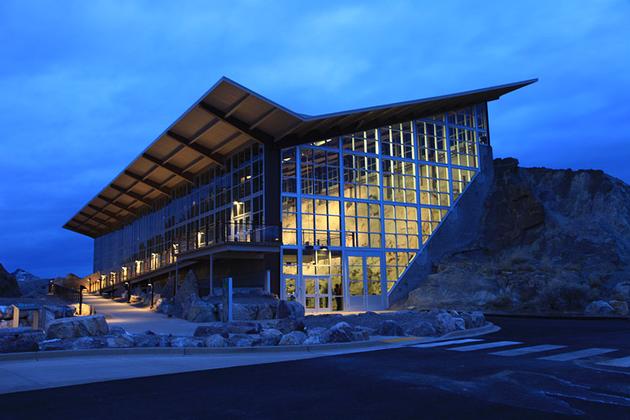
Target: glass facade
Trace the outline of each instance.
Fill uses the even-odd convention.
[[[95,238],[94,269],[106,275],[107,284],[126,280],[175,262],[179,254],[224,242],[254,242],[272,240],[279,235],[279,227],[265,226],[263,182],[263,145],[251,144],[226,158],[225,167],[213,166],[195,178],[195,184],[174,193],[175,197],[160,208],[140,217],[121,229]]]
[[[282,150],[282,262],[281,293],[283,297],[302,301],[309,311],[380,309],[387,307],[387,296],[413,259],[432,235],[457,199],[479,171],[478,145],[488,142],[486,103],[456,111],[319,141]]]

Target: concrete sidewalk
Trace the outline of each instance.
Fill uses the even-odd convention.
[[[397,348],[422,343],[477,336],[493,333],[499,330],[497,326],[491,324],[480,328],[454,332],[441,337],[403,337],[375,338],[369,341],[311,346],[267,347],[213,349],[205,348],[183,349],[172,348],[146,349],[110,349],[13,354],[0,355],[0,394],[97,382],[214,369],[296,360]]]
[[[191,322],[177,318],[168,318],[165,314],[155,313],[148,308],[138,308],[126,303],[117,302],[110,299],[106,299],[96,295],[84,295],[84,302],[92,306],[95,310],[97,314],[103,314],[110,326],[119,326],[132,333],[143,333],[148,330],[161,334],[184,335],[192,335],[197,327],[204,324]]]

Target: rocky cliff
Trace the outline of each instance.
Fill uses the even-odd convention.
[[[0,265],[0,297],[17,297],[21,296],[20,290],[15,277],[4,269],[1,263]]]
[[[620,312],[624,312],[624,303],[630,300],[630,186],[598,170],[554,170],[543,168],[522,168],[514,158],[494,160],[495,177],[492,190],[485,202],[481,230],[473,245],[464,250],[444,257],[424,282],[409,294],[406,305],[422,308],[435,306],[464,309],[478,308],[505,311],[536,312],[581,312],[591,301],[606,300]]]

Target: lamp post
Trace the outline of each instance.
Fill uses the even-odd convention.
[[[79,289],[79,315],[82,315],[83,293],[83,290],[87,289],[86,288],[85,286],[81,285]]]
[[[149,286],[151,290],[150,289],[151,294],[150,303],[150,309],[153,309],[154,301],[154,288],[152,283],[149,283],[148,286]]]
[[[131,292],[130,288],[130,284],[129,282],[125,282],[126,287],[127,291],[127,300],[128,304],[130,302]]]

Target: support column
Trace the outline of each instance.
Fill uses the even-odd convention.
[[[209,257],[209,296],[213,296],[213,270],[214,260],[214,256],[212,253]]]

